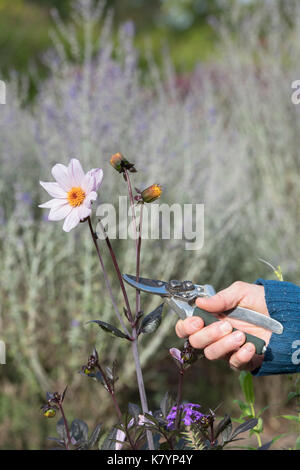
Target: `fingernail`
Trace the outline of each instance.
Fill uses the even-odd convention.
[[[243,347],[243,351],[248,352],[246,353],[253,352],[254,345],[252,343],[248,343]]]
[[[244,338],[244,333],[240,331],[235,331],[233,334],[233,339],[236,343],[240,343]]]
[[[228,333],[232,331],[232,326],[229,322],[225,321],[220,323],[220,329],[222,333]]]
[[[196,317],[194,319],[193,317],[190,321],[191,326],[196,329],[201,327],[202,325],[203,324],[201,319]]]

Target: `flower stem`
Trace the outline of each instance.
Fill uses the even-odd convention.
[[[134,199],[133,196],[131,181],[127,170],[125,168],[124,174],[127,182],[132,214],[133,214],[133,223],[135,232],[136,250],[136,280],[139,281],[140,267],[141,242],[142,238],[142,228],[143,204],[141,208],[140,216],[139,233],[138,233],[136,220]],[[132,349],[135,363],[137,379],[139,389],[140,397],[143,413],[148,413],[148,407],[146,394],[140,362],[139,358],[138,345],[138,337],[136,323],[133,326],[133,336]],[[154,446],[153,437],[151,431],[147,430],[146,432],[149,450],[154,450]],[[140,309],[140,291],[136,289],[136,318]]]
[[[131,323],[133,324],[133,317],[127,294],[122,276],[116,257],[109,238],[102,224],[101,220],[99,220],[99,223],[103,232],[105,236],[105,240],[111,256],[117,275],[123,295],[127,311],[128,318]]]
[[[125,168],[124,171],[124,173],[126,181],[127,181],[129,196],[131,207],[133,218],[133,222],[135,237],[136,250],[138,250],[137,230],[137,225],[136,221],[135,208],[133,194],[131,182],[128,172]]]
[[[70,451],[71,439],[68,425],[64,412],[63,407],[61,403],[58,404],[58,405],[63,419],[66,433],[67,437],[66,447],[68,451],[69,449]]]
[[[103,378],[108,391],[111,397],[117,413],[117,415],[120,421],[123,425],[126,436],[132,448],[133,449],[134,449],[134,445],[131,439],[130,434],[127,429],[124,425],[121,411],[117,402],[114,391],[110,384],[108,379],[99,362],[97,362],[97,366]]]
[[[133,327],[133,336],[134,340],[132,342],[132,349],[135,365],[138,385],[140,397],[142,409],[144,414],[149,412],[148,407],[145,389],[142,372],[139,356],[138,349],[138,342],[137,331],[136,327]],[[148,444],[148,450],[154,450],[154,443],[152,434],[150,430],[147,430],[146,432]]]
[[[92,225],[90,217],[88,217],[88,222],[91,234],[97,253],[104,277],[105,283],[111,299],[114,308],[117,316],[122,326],[125,333],[130,337],[130,334],[126,327],[121,315],[118,309],[112,290],[111,286],[103,261],[97,241]]]
[[[114,405],[119,419],[122,421],[122,414],[118,404],[115,396],[114,391],[111,386],[104,371],[103,370],[99,362],[97,362],[97,366],[102,376],[108,391],[111,396],[112,400]]]
[[[177,430],[179,426],[180,414],[180,406],[182,399],[182,389],[183,383],[184,371],[183,369],[179,369],[178,389],[177,390],[176,408],[176,412],[175,429]]]
[[[258,442],[259,447],[263,446],[262,445],[262,443],[260,435],[258,432],[255,432],[256,437]],[[251,410],[251,412],[254,419],[256,416],[254,407],[253,403],[250,404]]]
[[[142,238],[142,230],[143,212],[143,208],[144,204],[141,205],[140,215],[139,232],[137,248],[136,265],[136,279],[137,283],[139,281],[140,269],[141,246]],[[140,290],[136,289],[136,316],[137,316],[140,310]]]
[[[132,335],[128,335],[132,337],[132,348],[135,366],[140,397],[143,413],[149,413],[147,402],[144,384],[140,362],[139,358],[138,347],[137,343],[138,339],[137,331],[130,306],[127,294],[123,280],[117,260],[108,236],[103,227],[103,226],[100,220],[99,222],[101,225],[109,251],[111,255],[112,259],[120,284],[130,321],[132,326]],[[148,430],[146,431],[149,450],[154,450],[154,445],[152,436],[151,431]]]

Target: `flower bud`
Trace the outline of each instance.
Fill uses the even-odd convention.
[[[43,415],[47,418],[51,418],[55,417],[56,413],[56,410],[53,408],[50,408],[46,409],[43,413]]]
[[[162,187],[158,184],[153,184],[141,192],[141,200],[142,198],[143,202],[150,203],[154,201],[160,197],[162,193]]]
[[[112,155],[110,159],[110,163],[114,169],[115,168],[119,173],[123,173],[125,169],[131,172],[136,172],[136,169],[134,168],[134,164],[130,163],[127,159],[126,161],[125,157],[119,152],[113,155]]]

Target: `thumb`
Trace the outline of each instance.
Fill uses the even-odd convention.
[[[219,292],[215,295],[211,297],[200,297],[196,299],[196,306],[202,309],[213,313],[217,313],[224,312],[233,308],[237,306],[242,299],[244,294],[244,283],[237,281],[227,288]]]

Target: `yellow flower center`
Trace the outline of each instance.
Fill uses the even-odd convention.
[[[86,196],[85,192],[79,187],[74,187],[68,192],[67,197],[69,203],[72,207],[76,207],[80,206],[83,202]]]

